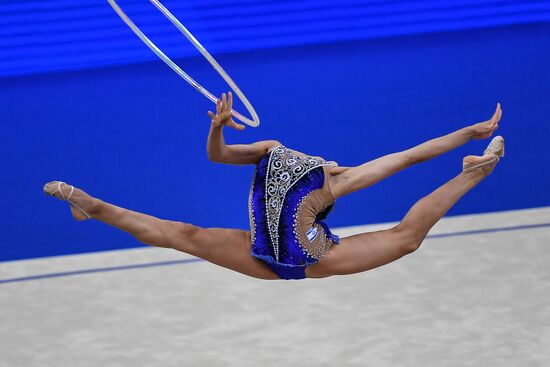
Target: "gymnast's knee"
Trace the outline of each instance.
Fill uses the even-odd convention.
[[[401,224],[391,229],[396,237],[396,241],[399,245],[399,250],[403,256],[410,254],[416,251],[421,245],[426,237],[426,235],[422,232],[415,230],[412,228],[404,227]]]
[[[167,227],[166,234],[166,242],[168,245],[167,247],[173,248],[177,250],[182,251],[189,253],[195,252],[196,237],[203,228],[187,223],[183,222],[166,220],[165,223]]]

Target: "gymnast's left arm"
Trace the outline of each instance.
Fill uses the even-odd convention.
[[[245,126],[234,122],[231,115],[232,101],[232,95],[230,91],[227,100],[224,92],[222,99],[217,101],[216,106],[216,114],[208,110],[208,114],[212,119],[210,131],[207,143],[207,151],[209,160],[215,162],[231,164],[254,164],[274,146],[280,145],[280,143],[274,140],[262,141],[251,144],[246,144],[226,145],[223,136],[223,126],[228,126],[238,130],[244,130]]]

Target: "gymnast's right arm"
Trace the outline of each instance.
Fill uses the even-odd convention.
[[[224,139],[222,130],[224,125],[237,129],[242,131],[245,127],[234,122],[231,116],[232,100],[232,95],[230,91],[227,102],[225,92],[222,96],[222,99],[217,101],[216,108],[216,114],[208,110],[208,115],[212,118],[211,127],[208,138],[207,147],[209,161],[230,164],[237,164],[241,165],[250,164],[254,164],[260,159],[273,147],[281,144],[274,140],[262,141],[251,144],[226,145]]]

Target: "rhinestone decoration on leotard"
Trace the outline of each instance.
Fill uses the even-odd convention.
[[[255,172],[253,177],[252,182],[249,193],[248,207],[249,213],[249,217],[251,233],[251,243],[255,243],[256,233],[256,227],[254,219],[253,210],[253,198],[254,184],[256,177],[256,172]]]
[[[335,163],[325,161],[321,158],[308,156],[301,157],[294,154],[286,147],[280,146],[273,150],[269,158],[266,180],[266,212],[269,235],[272,241],[275,258],[279,262],[279,236],[278,232],[280,216],[284,200],[289,189],[302,177],[311,170],[321,166],[332,165]]]

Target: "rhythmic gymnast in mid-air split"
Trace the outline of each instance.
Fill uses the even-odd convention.
[[[164,220],[112,205],[60,181],[49,182],[43,189],[47,194],[69,202],[73,216],[78,220],[93,218],[129,233],[141,242],[154,246],[175,249],[249,276],[262,279],[290,279],[319,278],[363,272],[394,261],[418,249],[430,230],[459,199],[491,173],[504,153],[504,140],[499,135],[493,139],[482,156],[471,155],[464,158],[462,172],[413,206],[398,225],[393,228],[341,238],[333,234],[323,221],[338,198],[358,190],[366,188],[412,165],[429,160],[475,139],[489,138],[497,128],[502,114],[500,103],[491,118],[403,151],[387,155],[356,167],[341,167],[320,157],[309,156],[286,147],[277,141],[262,141],[247,145],[226,145],[223,135],[223,126],[241,130],[245,127],[238,124],[231,118],[232,96],[231,92],[216,103],[216,114],[208,112],[212,120],[207,144],[208,158],[214,162],[243,165],[252,164],[256,167],[249,198],[250,231],[219,228],[201,228],[188,223]]]
[[[114,0],[107,0],[115,11],[134,33],[164,62],[198,91],[216,104],[216,113],[208,112],[212,120],[207,145],[208,155],[211,161],[230,164],[254,164],[256,168],[249,195],[250,231],[218,228],[200,228],[191,224],[160,219],[109,204],[58,180],[44,185],[44,193],[69,202],[73,216],[78,220],[93,218],[128,232],[141,242],[154,246],[175,249],[250,276],[262,279],[291,279],[318,278],[362,272],[386,264],[414,251],[420,246],[429,231],[460,198],[492,172],[504,152],[504,140],[499,135],[493,139],[482,156],[468,156],[463,159],[463,172],[414,205],[398,225],[390,229],[340,238],[332,233],[324,221],[337,198],[370,186],[407,167],[433,158],[458,147],[473,139],[489,138],[498,127],[502,111],[499,103],[491,119],[470,126],[404,151],[384,156],[356,167],[341,167],[320,157],[309,156],[286,147],[277,141],[262,141],[247,145],[226,145],[222,133],[224,125],[241,131],[245,126],[235,123],[232,117],[252,126],[259,126],[260,120],[251,104],[232,79],[189,31],[157,0],[149,0],[200,52],[236,93],[252,116],[250,120],[232,109],[233,97],[231,92],[218,99],[188,75],[165,54],[135,25]]]

